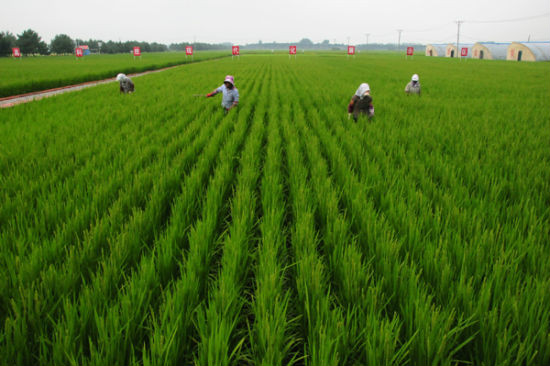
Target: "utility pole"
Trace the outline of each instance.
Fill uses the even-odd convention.
[[[399,51],[400,45],[401,35],[403,31],[402,29],[399,29],[397,30],[398,34],[398,44],[397,48]]]
[[[460,28],[461,24],[465,21],[458,20],[456,21],[457,25],[457,57],[461,57],[461,53],[459,47],[460,32]]]
[[[365,50],[366,50],[368,46],[368,42],[370,34],[371,33],[365,33],[366,39],[366,45]]]

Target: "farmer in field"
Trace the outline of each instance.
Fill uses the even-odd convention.
[[[362,83],[358,88],[355,94],[352,98],[348,106],[348,120],[351,115],[356,122],[360,115],[368,117],[369,121],[374,115],[374,108],[372,102],[372,98],[370,94],[370,86],[366,83]]]
[[[418,74],[414,74],[412,77],[410,82],[406,85],[405,90],[406,95],[415,94],[421,95],[421,87],[419,82],[419,78]]]
[[[134,84],[131,79],[124,74],[120,73],[116,76],[116,80],[120,83],[120,92],[123,93],[133,93],[134,91]]]
[[[207,98],[215,95],[222,92],[222,103],[221,103],[224,108],[226,113],[231,109],[237,106],[239,101],[239,95],[238,90],[235,86],[234,81],[234,77],[228,74],[225,78],[224,83],[219,87],[210,93],[206,95]]]

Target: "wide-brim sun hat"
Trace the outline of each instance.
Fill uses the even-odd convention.
[[[234,77],[230,75],[227,75],[224,80],[224,84],[226,82],[232,83],[230,84],[234,85]]]

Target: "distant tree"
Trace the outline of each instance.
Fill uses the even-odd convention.
[[[166,52],[168,49],[169,48],[165,45],[154,42],[150,44],[151,52]]]
[[[303,47],[308,47],[313,46],[313,42],[309,39],[307,38],[303,38],[298,44]]]
[[[22,54],[31,54],[40,53],[41,49],[41,38],[36,32],[31,29],[26,29],[23,33],[19,35],[16,44],[20,49]],[[46,48],[47,50],[47,45]]]
[[[9,32],[0,32],[0,56],[7,56],[11,55],[12,49],[12,48],[16,46],[16,42],[17,40],[15,36],[11,33]]]
[[[38,47],[38,53],[42,55],[46,55],[50,54],[50,50],[48,46],[44,41],[40,41]]]
[[[51,42],[50,47],[51,51],[55,53],[61,54],[68,53],[72,53],[75,47],[75,43],[68,35],[64,34],[60,34],[55,36]]]

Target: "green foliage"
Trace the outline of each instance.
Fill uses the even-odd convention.
[[[173,364],[342,365],[515,364],[546,365],[550,363],[550,235],[549,78],[545,64],[424,58],[408,60],[393,54],[363,54],[353,58],[326,52],[289,59],[287,55],[244,55],[239,59],[217,59],[140,77],[134,94],[122,95],[109,84],[0,110],[0,364]],[[376,115],[373,120],[348,121],[346,106],[361,81],[370,83]],[[194,98],[220,85],[226,73],[234,75],[241,97],[240,105],[224,116],[219,98]],[[413,72],[420,74],[423,96],[406,96],[403,90]]]
[[[15,47],[17,39],[16,38],[12,33],[8,32],[0,32],[0,56],[7,56],[12,55],[12,48]]]
[[[50,46],[50,50],[54,53],[59,54],[64,54],[66,53],[71,54],[74,50],[75,46],[75,42],[69,36],[65,34],[60,34],[55,36],[51,42]]]
[[[48,53],[48,49],[46,44],[42,41],[40,36],[36,32],[31,29],[27,29],[19,35],[16,43],[20,50],[22,54],[41,54],[43,55]]]

